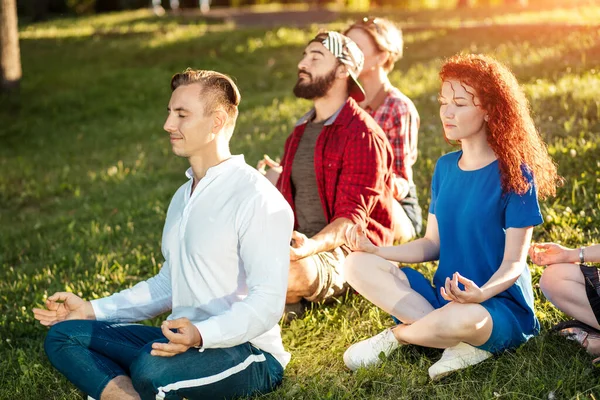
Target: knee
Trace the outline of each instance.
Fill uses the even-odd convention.
[[[343,264],[343,271],[345,280],[353,287],[358,281],[359,283],[362,279],[362,275],[366,269],[366,264],[368,263],[370,254],[366,253],[358,252],[353,252],[346,257]]]
[[[344,277],[347,282],[356,289],[355,285],[360,285],[361,282],[370,281],[369,276],[373,274],[374,270],[387,272],[391,273],[391,269],[395,268],[392,263],[376,255],[362,252],[353,252],[344,260],[343,269]]]
[[[394,228],[394,239],[400,243],[405,243],[415,238],[416,234],[415,230],[410,220],[405,221],[396,222]]]
[[[73,320],[69,321],[64,321],[51,326],[46,336],[44,343],[44,349],[50,361],[55,356],[57,356],[64,345],[70,343],[73,339],[73,335],[80,330],[81,321],[77,320]]]
[[[130,367],[130,375],[132,383],[135,389],[143,398],[150,397],[158,392],[157,389],[160,385],[158,381],[159,376],[160,376],[155,367],[153,358],[158,358],[145,351],[141,351],[139,356],[133,361]],[[147,394],[144,396],[141,394]]]
[[[316,280],[317,276],[317,270],[313,263],[303,259],[304,260],[294,261],[290,262],[290,267],[288,279],[288,290],[299,290],[304,289]]]
[[[560,265],[549,265],[543,272],[539,282],[540,288],[545,296],[548,300],[552,301],[551,299],[556,296],[556,293],[560,291],[562,278],[561,273]]]
[[[150,347],[145,347],[131,364],[130,369],[130,375],[132,383],[136,391],[140,394],[142,398],[153,398],[158,392],[159,388],[168,384],[168,378],[173,375],[173,369],[172,358],[168,358],[150,355]]]
[[[470,304],[450,303],[443,308],[445,312],[444,318],[438,318],[437,321],[436,331],[440,334],[446,337],[461,340],[470,335],[477,330],[488,324],[492,323],[490,315],[484,307],[478,304]]]

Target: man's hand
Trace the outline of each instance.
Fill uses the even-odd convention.
[[[84,319],[95,320],[95,315],[91,303],[82,299],[78,296],[72,293],[64,292],[58,292],[47,298],[45,305],[47,309],[34,308],[33,311],[35,319],[45,326],[51,326],[61,321],[75,319]]]
[[[393,195],[394,199],[399,200],[397,201],[404,199],[408,194],[410,189],[410,185],[408,181],[401,177],[395,176],[393,180]]]
[[[449,301],[454,301],[460,303],[480,303],[485,300],[483,290],[476,284],[472,281],[462,276],[457,272],[455,272],[450,280],[447,276],[445,283],[445,287],[441,287],[440,291],[443,298]],[[458,283],[464,284],[464,290],[459,289]]]
[[[379,248],[370,241],[366,235],[365,229],[359,224],[355,224],[346,231],[346,243],[352,251],[358,251],[376,254]]]
[[[555,243],[537,243],[530,246],[528,253],[533,263],[543,266],[560,263],[570,263],[577,262],[578,258],[576,254],[577,250],[570,249]]]
[[[151,354],[154,356],[171,357],[177,354],[186,352],[189,348],[202,345],[202,339],[200,333],[196,327],[186,318],[180,318],[178,319],[164,321],[161,326],[162,333],[169,341],[169,343],[153,343]],[[170,331],[175,328],[177,332]]]
[[[281,165],[276,161],[272,160],[266,153],[263,157],[263,159],[258,162],[256,169],[262,174],[274,185],[276,185],[278,179],[282,171]],[[269,169],[267,171],[266,168],[268,165]]]
[[[295,261],[316,254],[316,244],[314,240],[307,237],[303,234],[293,230],[292,237],[292,244],[290,247],[290,260]]]

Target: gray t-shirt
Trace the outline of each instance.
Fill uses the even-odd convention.
[[[294,201],[299,232],[311,237],[322,230],[328,224],[323,210],[318,190],[315,171],[314,160],[314,153],[317,139],[324,126],[324,121],[320,123],[316,123],[308,122],[299,144],[292,165],[291,178],[295,191]]]

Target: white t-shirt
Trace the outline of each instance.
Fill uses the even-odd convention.
[[[185,173],[190,179],[177,190],[169,207],[162,236],[162,253],[166,261],[157,275],[126,290],[92,302],[97,319],[131,322],[150,318],[171,309],[170,319],[186,317],[198,328],[203,340],[202,348],[227,348],[248,342],[260,349],[273,355],[285,369],[291,355],[284,350],[278,323],[285,303],[289,265],[289,248],[293,224],[293,214],[288,203],[273,185],[257,171],[246,164],[241,154],[210,168],[191,194],[193,175],[191,168]]]

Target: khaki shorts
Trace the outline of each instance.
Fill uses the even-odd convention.
[[[346,246],[342,246],[333,250],[319,253],[310,257],[317,267],[318,277],[318,286],[313,295],[304,298],[308,301],[315,302],[327,301],[344,294],[348,291],[349,286],[344,277],[343,270],[343,264],[350,251]]]

